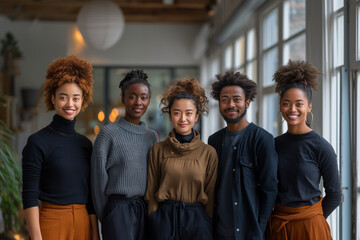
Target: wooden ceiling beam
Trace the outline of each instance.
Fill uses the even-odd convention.
[[[116,3],[120,5],[120,7],[124,13],[127,22],[169,22],[174,23],[178,22],[195,23],[208,21],[208,17],[206,9],[206,2],[210,2],[213,0],[176,0],[175,4],[169,5],[162,4],[162,0],[150,0],[146,1],[132,0],[131,2],[128,0],[117,0]],[[60,1],[54,0],[0,0],[0,14],[7,16],[12,19],[17,20],[34,19],[50,21],[76,21],[77,14],[82,6],[88,2],[83,0],[64,0]]]

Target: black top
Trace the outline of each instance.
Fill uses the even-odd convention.
[[[193,131],[189,134],[185,135],[181,135],[175,132],[176,139],[181,143],[187,143],[191,142],[194,137],[194,133]]]
[[[336,154],[330,144],[322,137],[313,131],[305,134],[295,135],[288,132],[276,138],[275,139],[275,146],[279,157],[278,176],[279,181],[278,190],[279,192],[277,202],[282,205],[293,207],[308,205],[312,205],[319,201],[321,194],[319,187],[320,179],[322,176],[326,195],[322,204],[325,218],[340,204],[341,198],[341,193]]]
[[[233,132],[226,129],[226,133],[224,137],[222,151],[221,159],[223,159],[223,162],[221,170],[221,179],[218,179],[217,198],[217,205],[216,212],[218,221],[217,222],[217,233],[223,236],[228,236],[234,237],[234,221],[232,193],[233,175],[231,174],[235,168],[234,167],[234,157],[233,157],[237,150],[237,146],[239,146],[239,142],[241,139],[246,128],[245,128],[240,131]]]
[[[74,204],[88,204],[88,210],[92,215],[94,212],[89,190],[90,180],[90,162],[92,147],[91,141],[84,136],[77,133],[74,128],[76,119],[71,121],[63,118],[58,115],[55,115],[50,125],[42,129],[29,137],[23,152],[22,166],[23,170],[23,188],[22,197],[24,209],[38,205],[38,200],[49,202],[61,205]]]

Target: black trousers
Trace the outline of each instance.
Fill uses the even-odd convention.
[[[204,206],[198,202],[190,204],[187,204],[181,201],[166,201],[159,204],[158,209],[154,212],[150,214],[148,221],[148,225],[149,239],[154,240],[209,240],[213,239],[212,232],[212,219],[206,214]]]
[[[102,220],[102,232],[103,240],[146,240],[146,235],[147,209],[146,204],[142,198],[127,198],[121,195],[111,195],[108,200],[108,201],[104,210],[104,216]]]

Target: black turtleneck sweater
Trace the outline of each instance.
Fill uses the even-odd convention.
[[[84,136],[77,133],[74,128],[76,119],[71,121],[63,118],[58,115],[55,115],[52,122],[48,126],[37,132],[29,137],[23,152],[22,166],[23,170],[23,188],[22,197],[24,209],[31,207],[38,206],[38,200],[49,202],[61,205],[74,204],[87,204],[89,214],[94,214],[93,204],[91,200],[90,187],[90,161],[92,149],[92,142]]]

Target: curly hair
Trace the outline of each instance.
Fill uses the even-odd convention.
[[[151,97],[151,93],[150,86],[151,86],[147,79],[148,77],[148,75],[142,70],[138,69],[136,70],[132,70],[127,73],[126,74],[123,80],[120,82],[119,87],[121,90],[122,95],[122,99],[124,99],[126,90],[130,85],[137,83],[141,83],[148,87],[149,93],[149,97]]]
[[[194,101],[195,106],[197,110],[197,114],[203,115],[207,115],[208,111],[207,106],[208,100],[205,94],[205,90],[201,86],[196,78],[185,78],[177,81],[176,85],[172,86],[164,92],[160,105],[165,105],[161,109],[162,113],[170,113],[173,104],[175,100],[184,99],[190,99]]]
[[[211,85],[212,90],[211,93],[212,98],[219,101],[220,97],[220,94],[222,89],[227,86],[237,86],[241,87],[244,91],[246,100],[250,99],[250,102],[254,100],[257,93],[257,85],[254,81],[249,79],[246,75],[239,72],[227,71],[224,75],[220,74],[216,75],[217,81],[213,82]]]
[[[83,96],[82,109],[83,110],[87,107],[87,103],[92,100],[93,84],[93,70],[92,66],[89,62],[84,59],[74,56],[68,56],[66,57],[61,57],[56,59],[51,63],[47,69],[46,80],[44,87],[44,95],[45,99],[46,111],[50,111],[55,110],[54,106],[52,102],[52,96],[56,96],[55,95],[57,88],[65,83],[75,83],[81,88],[83,92]]]
[[[317,91],[317,77],[321,74],[311,63],[303,61],[297,60],[289,60],[287,65],[280,66],[274,74],[273,79],[276,83],[275,92],[279,94],[281,99],[286,91],[292,88],[297,88],[303,90],[307,97],[310,104],[312,100],[312,89]]]

